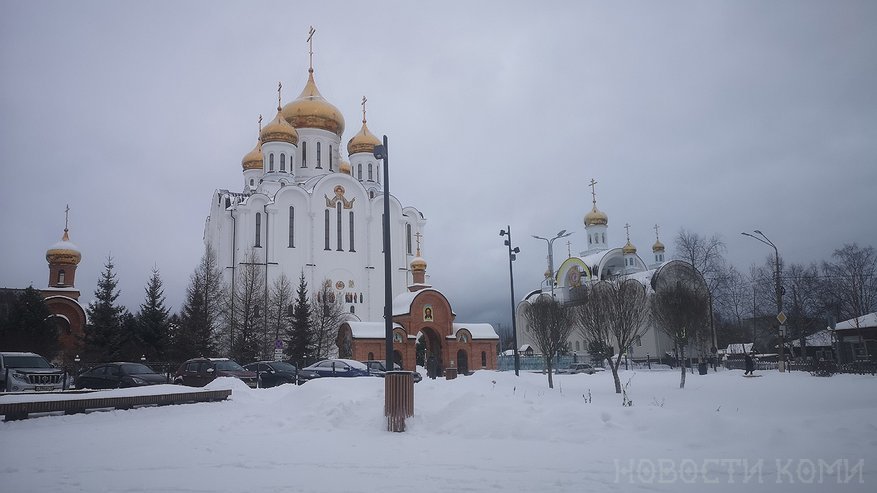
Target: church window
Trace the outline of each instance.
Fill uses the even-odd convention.
[[[481,354],[481,364],[482,368],[486,368],[487,366],[487,355],[485,351],[482,351]]]
[[[357,176],[358,180],[362,181],[362,165],[361,163],[357,165]]]
[[[369,352],[368,355],[368,360],[374,360],[374,354],[373,352]]]
[[[406,224],[406,250],[408,255],[412,254],[412,229],[410,224]]]
[[[317,141],[316,148],[316,160],[317,162],[315,167],[321,169],[321,143]]]
[[[333,165],[333,148],[331,144],[329,147],[329,170],[332,171],[334,170]]]
[[[580,343],[579,341],[575,341],[575,350],[578,351],[580,350]]]
[[[355,305],[350,305],[350,310],[349,310],[351,314],[355,314]]]
[[[256,213],[255,222],[255,247],[261,247],[260,240],[261,242],[261,213]]]
[[[284,153],[280,153],[280,171],[285,173],[286,169],[286,157]]]
[[[250,186],[254,186],[254,179],[251,178],[249,182]]]
[[[62,268],[58,273],[58,283],[59,285],[63,285],[65,282],[65,272]]]
[[[307,165],[307,142],[302,142],[302,162],[301,167],[306,169]]]
[[[375,196],[375,192],[374,190],[370,190],[369,193],[370,198],[373,199]]]
[[[342,242],[342,204],[340,201],[336,204],[337,218],[337,246],[336,251],[343,251]]]
[[[601,243],[606,243],[605,234],[606,233],[601,233]]]
[[[373,181],[373,167],[372,163],[369,163],[368,166],[368,181]]]
[[[324,250],[330,250],[330,214],[329,209],[325,209],[325,245]]]
[[[588,241],[589,245],[592,244],[592,235],[588,235]]]
[[[294,207],[290,205],[289,210],[289,220],[288,243],[288,248],[295,248],[294,242],[295,238],[294,231],[295,233],[295,214]]]
[[[354,237],[354,231],[355,227],[354,218],[354,212],[350,210],[349,215],[349,252],[355,252]]]
[[[274,155],[272,152],[269,156],[269,172],[273,172],[274,170]]]

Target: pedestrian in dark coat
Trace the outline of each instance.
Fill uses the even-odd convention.
[[[752,357],[749,353],[745,353],[745,370],[744,375],[752,375],[754,370],[754,361]]]

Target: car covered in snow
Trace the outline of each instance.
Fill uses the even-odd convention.
[[[369,376],[371,375],[366,365],[358,361],[346,359],[326,359],[308,366],[302,370],[317,373],[322,377],[350,377]]]
[[[227,358],[193,358],[181,364],[174,376],[173,383],[190,386],[199,387],[206,385],[219,377],[233,377],[241,380],[252,388],[257,387],[257,373],[244,368],[236,362]]]
[[[0,352],[0,391],[9,392],[38,391],[50,391],[63,390],[65,386],[66,376],[65,370],[53,366],[44,358],[36,353],[28,352]]]
[[[149,367],[141,363],[125,362],[114,362],[98,365],[79,374],[75,381],[76,389],[110,389],[135,387],[168,383],[168,379],[165,375],[157,373]]]
[[[562,374],[580,374],[578,373],[592,374],[600,372],[605,371],[605,369],[601,367],[596,367],[590,364],[586,363],[573,363],[567,368],[558,370],[557,373]]]

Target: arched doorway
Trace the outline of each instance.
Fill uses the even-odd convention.
[[[441,338],[435,330],[427,327],[421,330],[421,336],[425,343],[426,351],[425,355],[427,374],[429,378],[441,377],[444,364],[442,357],[442,353]]]
[[[457,368],[459,374],[464,374],[468,373],[468,357],[467,352],[463,349],[459,349],[457,353]]]

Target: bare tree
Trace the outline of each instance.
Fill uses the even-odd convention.
[[[783,282],[788,288],[786,295],[790,298],[786,308],[788,317],[787,326],[789,331],[787,340],[790,342],[795,339],[799,339],[801,351],[800,356],[805,357],[806,338],[818,329],[818,315],[820,311],[819,303],[821,284],[819,280],[818,268],[816,264],[805,265],[792,263],[788,268]]]
[[[585,302],[577,308],[579,328],[589,347],[602,349],[612,371],[616,393],[622,393],[620,378],[618,372],[624,355],[632,345],[646,330],[645,322],[648,312],[648,302],[644,285],[633,279],[600,281],[592,285],[585,293]],[[616,355],[612,349],[614,345],[618,350]]]
[[[732,329],[726,335],[717,330],[718,347],[723,347],[730,343],[743,342],[748,339],[755,343],[755,332],[744,326],[744,319],[748,316],[754,316],[753,307],[753,288],[749,280],[732,265],[727,270],[726,282],[718,288],[718,292],[715,298],[717,310]]]
[[[677,235],[674,244],[677,259],[690,263],[700,274],[706,283],[710,316],[710,324],[694,333],[695,346],[698,350],[698,359],[703,358],[705,343],[709,339],[711,347],[717,344],[712,318],[713,304],[713,298],[727,278],[727,271],[723,255],[726,251],[726,246],[719,235],[714,235],[708,238],[699,234],[682,229]]]
[[[870,355],[870,351],[865,342],[858,323],[858,317],[877,310],[877,254],[872,246],[862,248],[854,243],[845,245],[832,254],[833,261],[823,263],[823,271],[827,281],[826,286],[827,295],[825,297],[835,306],[837,315],[840,320],[853,319],[863,344],[866,357]]]
[[[685,348],[688,344],[692,335],[708,323],[709,315],[709,298],[705,283],[697,270],[678,263],[678,267],[671,270],[663,269],[661,276],[656,279],[654,285],[655,292],[651,299],[651,314],[653,322],[665,332],[673,341],[681,360],[681,373],[680,388],[684,388],[686,372],[685,362]]]
[[[344,309],[343,303],[340,296],[336,296],[331,281],[325,278],[316,294],[311,298],[312,325],[314,349],[314,358],[319,359],[330,358],[330,349],[333,342],[337,338],[339,326],[348,316]]]
[[[285,273],[283,273],[275,279],[271,286],[268,307],[268,312],[270,331],[273,332],[273,340],[265,340],[266,352],[270,354],[274,347],[272,343],[278,340],[282,340],[290,326],[290,319],[292,315],[293,289],[292,285]]]
[[[522,315],[527,322],[526,327],[527,332],[532,336],[533,341],[545,358],[548,375],[549,388],[553,388],[553,363],[555,355],[565,348],[568,339],[573,329],[573,318],[569,309],[547,294],[542,294],[524,307]]]
[[[264,291],[265,287],[264,283],[263,264],[252,249],[246,253],[244,260],[238,268],[235,283],[232,287],[236,301],[235,310],[233,316],[229,310],[230,324],[236,328],[234,341],[229,340],[231,357],[245,364],[252,361],[261,356],[261,350],[263,346],[265,320]]]

